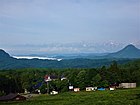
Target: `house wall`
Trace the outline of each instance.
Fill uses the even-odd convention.
[[[86,91],[92,91],[92,89],[90,88],[86,88]]]
[[[123,83],[119,84],[119,87],[122,88],[136,88],[136,83]]]
[[[86,91],[93,91],[95,89],[92,87],[88,87],[87,86]]]
[[[74,88],[75,93],[76,92],[80,91],[80,88]]]

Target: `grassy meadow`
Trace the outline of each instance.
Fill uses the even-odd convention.
[[[112,91],[106,90],[108,91],[103,91],[87,92],[83,91],[75,93],[73,92],[68,92],[57,95],[49,95],[43,94],[39,96],[31,98],[31,99],[24,101],[4,102],[0,102],[0,105],[140,105],[140,88],[135,88],[137,89],[125,89]]]

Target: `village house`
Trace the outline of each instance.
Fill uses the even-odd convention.
[[[80,88],[74,88],[74,92],[79,92],[80,90]]]
[[[86,91],[94,91],[95,90],[94,87],[86,87]]]
[[[73,90],[75,88],[73,86],[69,86],[69,90]]]
[[[108,89],[112,91],[116,89],[114,87],[110,87],[110,88]]]
[[[136,88],[136,83],[120,83],[119,86],[119,88]]]
[[[44,80],[46,82],[54,80],[52,81],[54,81],[58,79],[58,77],[53,75],[45,75]]]
[[[18,94],[11,93],[5,96],[2,96],[0,97],[0,101],[21,101],[19,100],[23,101],[21,100],[26,100],[26,97],[22,96]]]
[[[115,88],[119,88],[119,84],[115,83],[113,85],[112,83],[109,87],[109,91],[110,89],[111,91],[117,89]]]
[[[49,93],[52,95],[55,95],[59,93],[57,91],[53,91]]]

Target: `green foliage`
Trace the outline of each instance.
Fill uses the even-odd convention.
[[[47,88],[46,90],[47,85],[45,83],[40,87],[39,88],[40,92],[43,94],[47,93]]]
[[[102,79],[100,75],[101,74],[98,74],[92,78],[93,84],[93,86],[100,86],[101,79]]]
[[[54,81],[49,82],[49,87],[50,91],[55,90],[60,92],[64,92],[68,91],[68,86],[71,85],[75,87],[79,87],[82,90],[86,89],[84,88],[90,86],[106,87],[110,85],[111,84],[125,82],[136,82],[138,87],[139,85],[140,87],[140,60],[136,60],[136,61],[121,66],[116,63],[118,62],[113,61],[113,62],[109,67],[103,66],[101,68],[93,69],[68,69],[28,69],[8,70],[4,70],[0,71],[0,91],[5,93],[7,94],[11,92],[17,93],[18,92],[24,92],[24,89],[26,89],[31,92],[33,92],[37,89],[41,89],[41,93],[45,93],[46,91],[47,86],[46,85],[44,82],[44,77],[46,74],[49,75],[53,75],[59,77]],[[62,81],[60,80],[61,76],[63,76],[67,77],[67,79]],[[36,87],[38,83],[43,83],[41,86],[37,87]]]
[[[0,91],[0,96],[4,96],[5,95],[4,91]]]
[[[78,87],[83,90],[85,86],[85,80],[86,82],[85,78],[86,74],[85,76],[86,72],[85,70],[81,70],[78,74],[76,78]]]
[[[109,86],[109,82],[106,80],[102,80],[104,81],[100,82],[100,86],[104,87],[108,87]]]

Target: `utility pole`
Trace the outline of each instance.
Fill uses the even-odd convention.
[[[47,81],[47,92],[49,95],[49,81]]]
[[[51,79],[49,75],[47,75],[43,78],[46,78],[44,80],[47,84],[47,94],[49,94],[49,81],[51,81]]]

